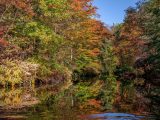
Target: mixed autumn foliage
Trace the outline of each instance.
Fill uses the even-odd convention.
[[[37,80],[46,81],[60,79],[63,81],[66,79],[71,79],[71,75],[75,74],[74,77],[81,76],[79,77],[90,76],[97,76],[105,80],[102,82],[95,82],[97,86],[93,86],[90,88],[76,81],[76,85],[75,89],[79,90],[76,95],[81,97],[80,101],[91,99],[89,102],[93,104],[98,103],[94,98],[98,96],[97,90],[101,92],[101,98],[102,104],[108,108],[114,101],[117,90],[117,86],[116,84],[118,80],[125,81],[132,80],[136,77],[140,77],[144,79],[146,85],[151,83],[155,85],[160,85],[160,76],[158,75],[160,68],[160,8],[160,0],[147,0],[138,3],[136,8],[129,7],[126,11],[125,21],[121,24],[115,25],[110,28],[100,21],[95,18],[97,14],[96,11],[97,8],[92,4],[92,0],[0,0],[0,84],[3,86],[11,85],[12,87],[16,84],[21,84],[31,80]],[[92,91],[95,87],[97,91],[93,91]]]
[[[96,15],[96,7],[93,6],[90,0],[42,0],[38,1],[34,0],[24,1],[12,0],[11,2],[6,0],[0,2],[1,8],[1,25],[0,32],[1,38],[0,40],[2,52],[1,57],[1,62],[4,63],[7,61],[13,62],[18,60],[20,62],[26,61],[26,62],[34,64],[38,64],[42,70],[38,77],[41,79],[49,74],[52,74],[52,71],[56,69],[63,69],[63,67],[67,68],[72,71],[75,69],[80,69],[87,65],[91,64],[99,66],[98,56],[100,55],[100,49],[102,42],[104,38],[112,36],[111,32],[104,24],[99,21],[90,17]],[[4,65],[0,67],[5,67]]]

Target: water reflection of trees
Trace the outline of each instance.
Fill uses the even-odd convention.
[[[35,97],[34,99],[35,93],[34,94],[33,89],[29,88],[13,88],[15,89],[11,88],[13,89],[8,88],[8,89],[6,88],[2,88],[4,89],[0,89],[0,106],[7,108],[9,107],[10,108],[15,107],[13,108],[18,107],[22,107],[28,104],[27,103],[27,102],[32,100],[35,99]]]
[[[53,95],[54,95],[59,91],[58,86],[50,85],[45,85],[37,87],[33,85],[29,85],[31,86],[23,87],[12,87],[4,88],[0,89],[0,106],[2,106],[4,108],[17,108],[28,107],[32,105],[38,104],[40,100],[41,101],[45,100],[48,96]]]
[[[22,94],[22,89],[9,90],[5,89],[1,89],[0,91],[1,95],[0,93],[0,98],[1,104],[10,106],[10,105],[14,106],[21,103],[22,101],[22,96],[21,98]]]

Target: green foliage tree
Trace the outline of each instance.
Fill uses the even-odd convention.
[[[115,72],[118,60],[116,56],[115,55],[114,50],[112,45],[112,41],[107,39],[104,39],[102,47],[101,59],[102,67],[103,67],[102,72],[102,76],[105,82],[104,89],[103,87],[102,94],[102,99],[104,106],[105,109],[112,109],[112,106],[114,102],[114,100],[116,93],[116,77],[114,73]]]
[[[160,33],[160,25],[159,27],[160,21],[160,11],[159,6],[160,8],[160,4],[159,0],[151,0],[147,1],[142,2],[144,3],[139,4],[139,12],[138,10],[140,25],[144,30],[144,35],[145,41],[146,43],[148,48],[147,51],[149,58],[149,62],[152,63],[156,63],[156,66],[154,67],[160,68],[160,60],[159,62],[160,54]]]

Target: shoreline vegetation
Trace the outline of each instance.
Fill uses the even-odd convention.
[[[80,111],[86,111],[92,113],[102,111],[124,112],[140,114],[149,114],[160,115],[159,103],[160,97],[160,46],[160,4],[159,0],[146,0],[138,2],[136,8],[130,7],[126,10],[124,22],[113,26],[109,27],[100,21],[96,19],[97,13],[96,14],[97,7],[92,5],[93,0],[10,0],[0,0],[0,113],[8,112],[16,110],[24,111],[22,109],[26,110],[43,112],[54,108],[54,112],[59,115],[63,112],[62,107],[66,106],[65,111],[76,108]]]

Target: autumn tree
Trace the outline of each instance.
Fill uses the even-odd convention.
[[[124,21],[125,22],[121,24],[114,27],[113,30],[115,34],[115,45],[117,53],[118,57],[119,55],[120,65],[124,65],[133,66],[135,61],[140,57],[141,57],[143,53],[142,54],[144,42],[142,36],[143,31],[139,26],[138,19],[137,21],[138,17],[136,10],[137,9],[132,8],[128,8],[126,11],[126,16]]]

